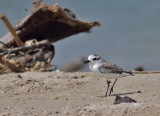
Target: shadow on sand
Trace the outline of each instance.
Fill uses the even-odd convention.
[[[143,93],[140,91],[136,91],[138,92],[130,92],[124,93],[112,94],[109,96],[115,96],[128,95],[138,93]],[[101,97],[106,97],[104,96],[98,96]],[[107,97],[108,97],[108,96],[107,95]]]
[[[141,93],[141,91],[136,91],[138,92],[130,92],[124,93],[112,94],[109,96],[117,96],[124,95],[128,95],[137,93]]]

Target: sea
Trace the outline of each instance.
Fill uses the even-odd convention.
[[[95,21],[100,21],[102,25],[98,27],[93,27],[90,33],[80,33],[69,37],[54,43],[56,53],[51,63],[54,64],[61,68],[80,57],[84,57],[86,58],[91,54],[97,54],[101,55],[104,59],[108,61],[116,64],[126,70],[131,70],[139,66],[143,66],[145,70],[160,70],[160,7],[160,0],[45,0],[45,4],[54,4],[58,3],[62,7],[70,9],[74,13],[78,19],[88,21],[90,22]],[[10,22],[14,26],[33,10],[32,0],[0,0],[0,12],[6,15]],[[0,38],[4,36],[8,31],[4,24],[0,19]],[[84,71],[89,71],[88,66],[87,66]]]

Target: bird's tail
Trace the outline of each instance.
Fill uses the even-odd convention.
[[[133,72],[131,71],[124,71],[122,72],[127,73],[133,76],[134,76]]]

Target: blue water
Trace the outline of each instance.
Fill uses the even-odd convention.
[[[87,33],[82,33],[69,37],[66,39],[54,43],[56,50],[56,54],[52,62],[60,67],[62,67],[69,62],[76,59],[80,56],[84,56],[86,57],[90,54],[96,53],[101,55],[105,59],[109,61],[117,64],[124,69],[132,69],[139,65],[144,66],[146,70],[156,70],[160,69],[160,61],[159,63],[160,55],[160,0],[98,0],[46,0],[45,3],[50,4],[59,3],[60,6],[68,8],[75,13],[78,19],[89,21],[93,21],[98,20],[102,23],[102,27],[94,27],[89,34]],[[8,18],[15,27],[17,22],[24,18],[33,8],[31,0],[0,0],[0,11],[4,13]],[[0,38],[8,32],[8,31],[2,21],[0,21]],[[28,12],[24,11],[25,7],[29,10]]]

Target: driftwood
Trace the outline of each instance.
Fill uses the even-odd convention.
[[[15,48],[12,50],[11,51],[9,50],[2,52],[0,52],[0,57],[4,56],[5,55],[9,53],[7,52],[14,53],[18,53],[19,51],[23,51],[24,52],[32,49],[32,50],[36,48],[39,48],[46,45],[50,45],[50,42],[46,40],[39,42],[36,44],[29,46],[23,46],[16,48]]]
[[[27,40],[33,39],[34,38],[38,40],[36,41],[41,41],[45,39],[47,39],[52,42],[55,42],[69,36],[82,32],[89,32],[90,29],[94,26],[99,26],[100,24],[100,23],[96,21],[90,23],[86,21],[82,21],[75,18],[75,16],[69,9],[63,8],[62,8],[56,4],[57,5],[51,5],[39,4],[41,5],[37,6],[35,10],[28,16],[17,26],[16,25],[15,30],[17,34],[20,38],[23,43]],[[1,41],[11,47],[12,46],[16,47],[16,44],[13,38],[10,34],[8,34],[3,37],[0,40]]]
[[[160,73],[160,71],[132,71],[134,75],[135,74],[149,74]]]
[[[25,70],[25,69],[21,63],[20,61],[16,60],[10,60],[9,58],[11,50],[7,53],[8,54],[2,57],[0,57],[0,63],[1,65],[0,66],[1,70],[4,70],[0,72],[2,74],[5,72],[11,72],[7,70],[10,69],[11,71],[18,72],[24,72]],[[7,67],[9,69],[4,69]]]
[[[53,58],[55,53],[54,48],[55,47],[48,42],[50,41],[44,40],[42,41],[29,46],[24,46],[16,48],[11,49],[7,51],[0,53],[1,55],[0,60],[0,64],[3,64],[1,65],[0,66],[0,70],[4,70],[0,72],[2,74],[6,72],[10,72],[11,71],[16,72],[20,72],[36,70],[42,70],[40,69],[47,70],[52,70],[51,67],[52,67],[51,62],[52,58]],[[7,70],[10,69],[10,71]],[[5,68],[7,67],[8,69]]]
[[[0,58],[0,63],[2,64],[11,70],[15,72],[24,72],[25,70],[24,69],[19,67],[15,65],[13,64],[15,63],[11,63],[8,59]],[[17,64],[17,63],[16,62],[16,64]],[[3,73],[3,72],[2,71],[2,73]]]
[[[65,38],[74,34],[76,34],[82,32],[89,32],[90,29],[94,26],[98,26],[101,24],[100,23],[96,21],[91,23],[86,21],[77,20],[75,14],[70,11],[70,10],[66,8],[62,8],[56,4],[54,5],[48,5],[42,4],[42,0],[37,1],[39,2],[34,2],[35,8],[36,9],[23,20],[13,29],[6,17],[1,12],[1,16],[0,16],[6,25],[10,32],[0,39],[0,68],[1,74],[3,73],[12,71],[17,72],[22,72],[27,71],[38,70],[43,67],[43,70],[52,70],[52,68],[51,61],[55,54],[54,47],[51,43],[52,43]],[[77,65],[72,66],[69,70],[74,68],[78,69]],[[6,67],[11,70],[6,70]],[[31,41],[31,43],[27,44],[27,43]]]

